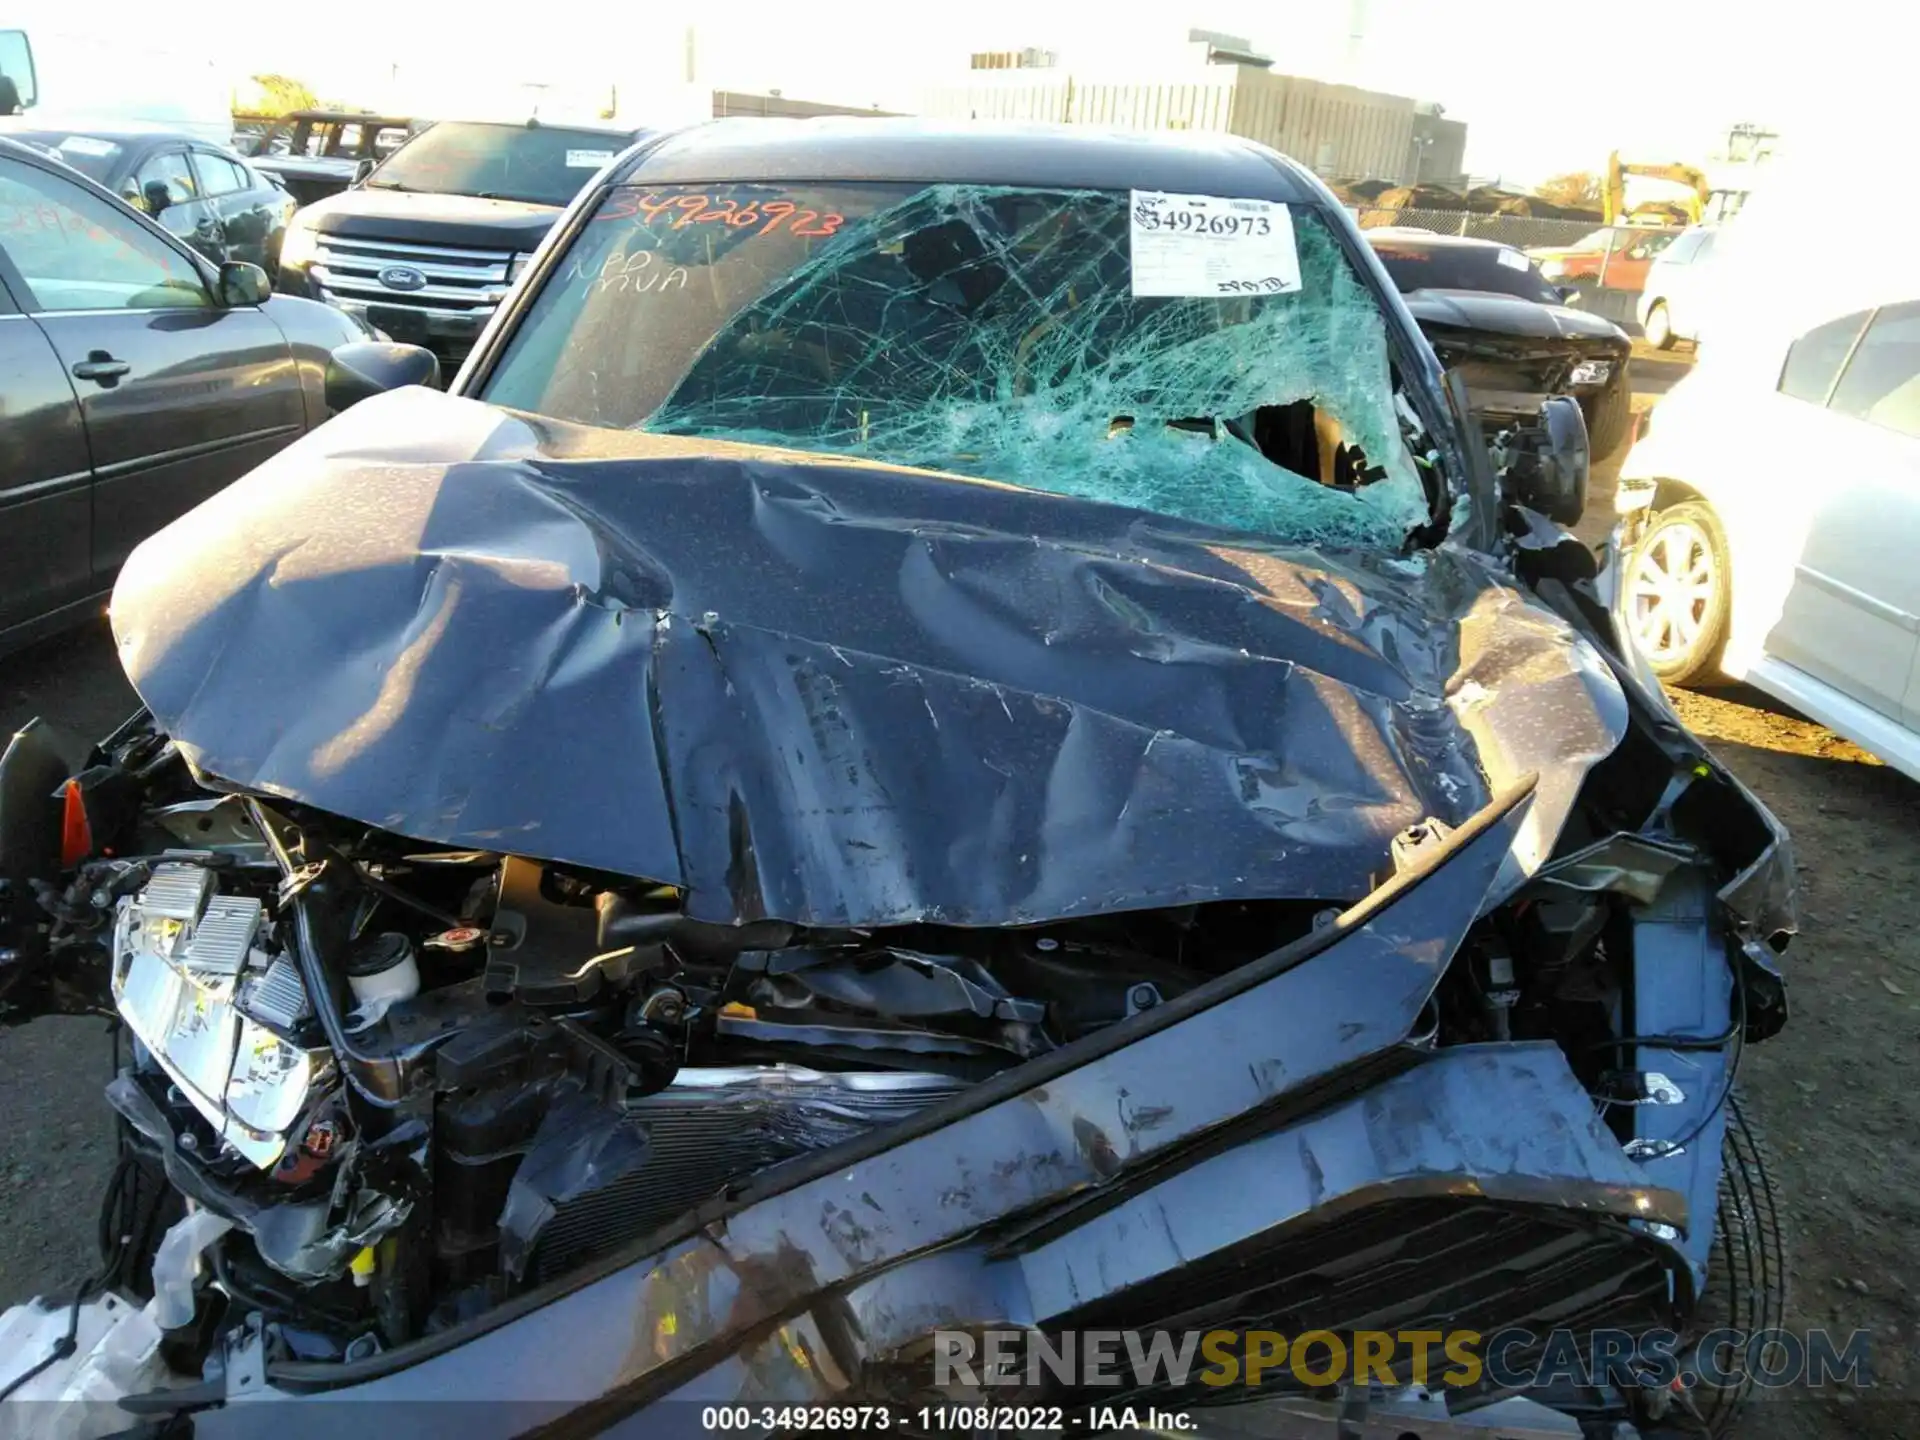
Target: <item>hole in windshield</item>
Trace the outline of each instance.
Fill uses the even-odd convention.
[[[959,473],[1283,538],[1396,547],[1430,518],[1427,490],[1400,428],[1383,314],[1329,230],[1311,208],[1292,212],[1300,285],[1293,293],[1157,297],[1134,294],[1127,194],[967,186],[717,185],[612,192],[545,284],[484,391],[493,403],[582,423],[832,453]]]

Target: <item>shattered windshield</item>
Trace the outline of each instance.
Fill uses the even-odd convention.
[[[1400,429],[1383,315],[1316,209],[1213,200],[1193,208],[1245,206],[1292,236],[1256,235],[1277,274],[1238,280],[1187,263],[1178,234],[1141,242],[1140,195],[965,185],[846,184],[787,186],[727,184],[613,191],[548,279],[483,391],[490,402],[582,423],[836,453],[981,477],[1289,539],[1397,548],[1430,516],[1428,490]],[[1216,227],[1254,224],[1245,216],[1207,221]]]

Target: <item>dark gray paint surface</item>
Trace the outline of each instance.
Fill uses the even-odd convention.
[[[934,474],[719,444],[531,423],[475,402],[414,390],[370,400],[143,545],[121,579],[113,614],[129,675],[166,729],[209,774],[419,838],[584,864],[680,886],[693,917],[868,925],[919,921],[995,925],[1215,900],[1288,896],[1354,900],[1390,871],[1390,837],[1429,815],[1456,824],[1517,775],[1539,772],[1542,796],[1520,862],[1549,846],[1587,766],[1613,749],[1626,721],[1617,683],[1591,648],[1472,553],[1324,554],[1122,508]]]

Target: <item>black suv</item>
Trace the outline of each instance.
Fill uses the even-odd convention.
[[[537,245],[584,183],[643,133],[630,128],[448,120],[435,123],[379,164],[362,184],[297,212],[282,250],[281,291],[325,301],[362,317],[395,339],[429,348],[449,372],[459,365]]]

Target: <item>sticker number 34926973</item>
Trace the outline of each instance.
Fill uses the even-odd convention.
[[[1291,212],[1284,203],[1262,200],[1137,190],[1131,192],[1129,221],[1131,293],[1145,297],[1200,297],[1289,293],[1302,288]]]

